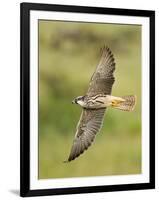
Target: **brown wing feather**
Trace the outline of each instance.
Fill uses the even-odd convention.
[[[95,110],[91,110],[83,109],[79,122],[77,126],[77,130],[75,136],[71,150],[68,160],[69,161],[73,160],[85,151],[90,146],[94,139],[97,132],[100,130],[102,123],[105,111],[105,107],[101,109]]]
[[[91,79],[89,87],[87,94],[89,96],[93,96],[99,94],[111,94],[112,86],[115,80],[113,73],[115,69],[115,64],[112,52],[110,50],[108,47],[103,47],[102,51],[102,55],[99,63]]]

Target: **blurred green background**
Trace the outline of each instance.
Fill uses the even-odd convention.
[[[39,179],[90,176],[119,175],[130,174],[136,174],[141,173],[141,26],[133,25],[82,23],[47,21],[40,20],[39,23]],[[125,112],[109,108],[106,113],[103,126],[94,143],[87,151],[74,161],[69,163],[63,163],[68,157],[81,111],[81,108],[77,105],[72,105],[71,102],[76,96],[84,95],[86,93],[90,79],[100,59],[100,48],[106,45],[112,50],[115,58],[116,66],[115,76],[116,80],[113,89],[112,94],[118,96],[128,95],[133,94],[137,94],[137,104],[134,112]]]

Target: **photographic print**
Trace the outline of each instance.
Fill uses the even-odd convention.
[[[154,188],[154,182],[154,145],[154,133],[149,132],[155,129],[150,126],[150,116],[154,120],[153,107],[150,111],[150,102],[154,101],[154,89],[150,90],[154,82],[154,45],[152,37],[154,36],[154,11],[148,11],[126,10],[127,14],[121,15],[122,10],[105,8],[101,9],[88,7],[65,6],[21,3],[22,22],[21,43],[23,49],[21,58],[22,70],[22,81],[21,102],[31,106],[21,109],[21,115],[23,119],[21,126],[21,196],[92,192]],[[28,34],[24,30],[28,26]]]
[[[96,176],[111,175],[134,174],[141,173],[141,26],[137,25],[128,25],[89,23],[83,23],[44,21],[39,21],[39,124],[39,178],[45,178],[83,176]],[[62,164],[62,161],[71,161],[78,157],[81,153],[85,153],[74,161],[70,163]],[[91,144],[93,141],[93,146],[86,152],[84,152]],[[70,103],[81,105],[82,109],[77,106]],[[69,155],[69,148],[72,144],[72,148]],[[95,137],[98,131],[99,131],[95,142]],[[79,124],[76,130],[78,120]]]

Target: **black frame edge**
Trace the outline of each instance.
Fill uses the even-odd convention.
[[[56,195],[86,193],[105,192],[130,190],[151,189],[155,189],[155,123],[155,64],[155,11],[145,10],[134,10],[126,9],[93,7],[64,5],[43,4],[31,3],[20,3],[20,26],[21,24],[20,33],[20,66],[21,64],[20,73],[20,102],[21,100],[20,109],[20,196],[25,197],[33,196]],[[29,114],[30,110],[30,67],[29,63],[30,57],[29,58],[30,43],[29,45],[30,37],[30,10],[42,10],[68,12],[85,12],[92,13],[109,14],[139,16],[144,16],[150,18],[150,103],[151,107],[150,112],[150,120],[151,130],[154,134],[150,134],[150,182],[148,183],[129,184],[119,185],[97,186],[87,187],[65,188],[53,189],[49,189],[31,190],[30,187],[30,133],[30,121],[29,123],[30,118]]]
[[[141,183],[137,184],[131,184],[117,185],[99,186],[95,186],[89,187],[91,186],[85,187],[67,188],[49,189],[31,190],[29,191],[25,197],[38,196],[44,196],[57,195],[61,195],[78,194],[91,193],[115,192],[124,191],[139,190],[154,189],[154,187],[152,184],[148,183]]]
[[[150,137],[150,182],[152,185],[154,189],[155,187],[155,11],[153,11],[151,12],[150,21],[150,134],[151,132]]]
[[[53,11],[68,12],[72,12],[85,13],[90,12],[88,13],[107,14],[121,15],[142,16],[150,16],[155,12],[152,10],[148,10],[130,9],[120,8],[102,7],[97,7],[91,6],[93,7],[88,6],[72,5],[54,4],[37,3],[33,3],[23,2],[22,5],[28,9],[33,10],[42,10]]]
[[[20,196],[24,197],[25,195],[26,197],[29,192],[30,188],[30,165],[30,138],[29,129],[30,125],[29,118],[30,120],[29,113],[30,108],[29,103],[30,94],[29,89],[29,59],[29,11],[24,4],[20,4],[20,56],[20,106]]]

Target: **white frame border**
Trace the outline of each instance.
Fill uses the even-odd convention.
[[[149,142],[149,95],[149,62],[150,57],[149,46],[150,48],[149,39],[149,28],[150,30],[149,22],[150,24],[149,17],[134,17],[130,16],[108,15],[95,14],[77,13],[73,13],[49,11],[30,11],[30,189],[42,189],[65,188],[87,186],[112,185],[128,184],[145,183],[150,183],[149,164],[150,159],[149,150],[150,149]],[[46,180],[38,180],[38,19],[47,20],[53,20],[82,22],[89,22],[129,24],[135,24],[142,25],[142,97],[145,96],[142,99],[142,174],[136,175],[125,175],[111,176],[93,177],[71,178],[48,179]]]

